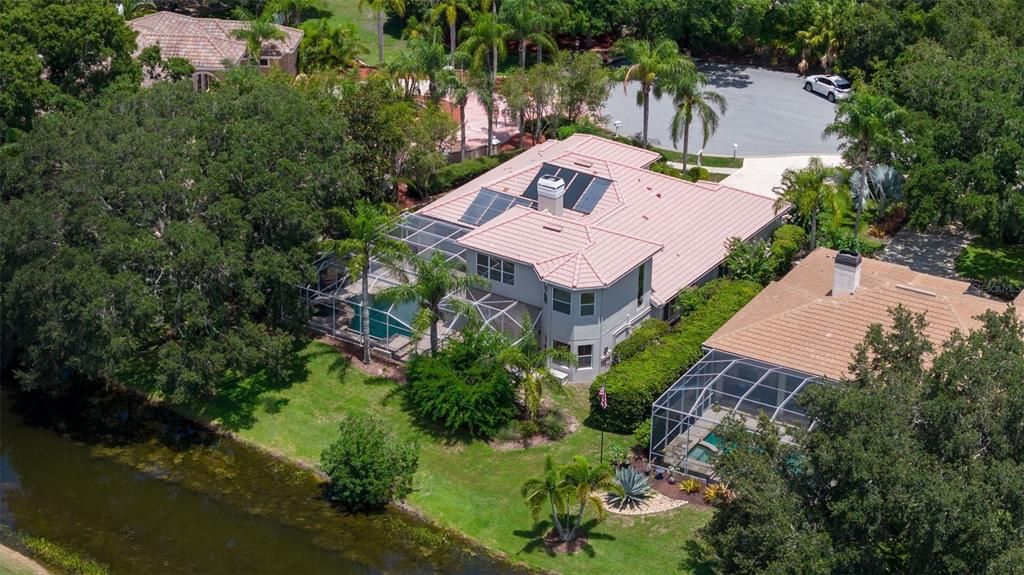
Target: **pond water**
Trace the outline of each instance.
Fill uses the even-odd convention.
[[[132,398],[110,397],[60,405],[19,394],[18,398],[0,397],[0,523],[75,549],[108,566],[112,573],[279,573],[300,574],[343,573],[516,573],[514,567],[477,552],[460,537],[399,512],[347,515],[321,499],[321,485],[311,473],[193,425],[165,411],[149,408]]]

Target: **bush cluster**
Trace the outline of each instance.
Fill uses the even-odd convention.
[[[326,491],[329,499],[338,502],[351,510],[360,510],[380,508],[393,500],[402,499],[412,491],[412,479],[418,465],[418,446],[395,436],[387,425],[375,416],[358,415],[350,417],[341,423],[339,438],[321,453],[321,467],[331,480]]]
[[[778,261],[779,273],[784,273],[790,269],[793,260],[796,256],[805,246],[808,238],[807,233],[802,227],[791,224],[786,224],[775,230],[771,247],[772,256]]]
[[[754,282],[735,280],[717,279],[700,288],[702,303],[686,316],[676,328],[661,338],[659,345],[651,346],[626,361],[622,361],[596,378],[590,389],[591,417],[594,425],[599,428],[620,433],[632,433],[640,422],[649,416],[652,402],[701,357],[702,343],[762,289]],[[598,392],[603,384],[606,391],[608,408],[601,410]]]
[[[615,346],[613,353],[615,363],[628,360],[645,349],[654,344],[671,329],[669,323],[655,319],[649,319],[642,322],[637,328],[633,330],[627,338]]]
[[[486,156],[448,165],[439,169],[426,189],[421,191],[426,195],[430,196],[449,191],[468,182],[494,168],[518,154],[518,150],[491,156]]]
[[[435,422],[451,433],[464,433],[478,437],[491,437],[516,416],[515,383],[511,374],[497,358],[501,348],[500,335],[493,332],[476,332],[467,330],[462,333],[462,339],[450,342],[447,347],[433,356],[421,355],[413,357],[406,366],[407,385],[405,393],[412,410],[420,417]]]
[[[634,430],[633,435],[635,446],[642,448],[646,452],[650,447],[652,420],[649,416],[648,418],[640,423]]]
[[[702,180],[709,180],[710,176],[710,172],[705,168],[701,166],[695,166],[688,169],[686,173],[686,177],[691,181],[696,182]]]

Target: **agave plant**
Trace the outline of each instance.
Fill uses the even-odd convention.
[[[629,467],[617,469],[615,476],[614,487],[608,497],[608,502],[618,509],[631,508],[637,507],[650,497],[651,488],[645,475]]]

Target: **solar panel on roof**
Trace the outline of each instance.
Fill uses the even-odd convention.
[[[485,188],[480,190],[459,220],[473,226],[479,226],[502,214],[514,205],[531,206],[532,202],[527,199],[497,192]]]
[[[575,205],[579,200],[587,188],[594,179],[594,176],[582,173],[574,172],[574,176],[571,181],[567,180],[565,193],[563,197],[563,207],[573,209]]]
[[[559,173],[559,168],[550,164],[544,163],[527,188],[522,196],[532,200],[538,200],[537,184],[540,177],[547,175],[555,175]]]
[[[605,193],[610,186],[611,182],[602,178],[594,178],[594,180],[573,208],[576,211],[587,214],[590,214],[603,197]]]

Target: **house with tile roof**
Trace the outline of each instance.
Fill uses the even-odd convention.
[[[467,272],[489,279],[491,294],[523,303],[539,317],[538,336],[544,346],[566,348],[577,356],[577,366],[554,366],[571,381],[589,382],[608,365],[611,349],[646,317],[672,319],[675,298],[682,289],[715,278],[727,253],[725,242],[732,237],[750,239],[768,235],[781,221],[770,199],[706,181],[694,183],[651,171],[648,166],[661,157],[658,153],[591,135],[576,134],[563,141],[550,141],[530,149],[419,210],[416,215],[467,230],[454,241],[463,251]]]
[[[728,414],[742,415],[753,430],[758,413],[766,413],[771,420],[794,428],[811,425],[795,398],[809,385],[840,382],[851,376],[850,367],[857,346],[862,343],[872,325],[892,326],[891,310],[899,306],[924,315],[928,323],[924,333],[937,351],[955,332],[966,333],[981,326],[979,316],[989,311],[1003,313],[1010,304],[972,294],[970,283],[915,272],[905,266],[864,258],[856,254],[819,248],[810,254],[779,281],[772,282],[705,342],[706,355],[653,403],[651,458],[703,475],[710,475],[709,454],[717,450],[713,428]],[[1016,300],[1015,310],[1024,320],[1024,294]]]
[[[137,34],[137,45],[136,56],[148,46],[159,45],[163,59],[178,57],[189,61],[195,69],[193,81],[197,89],[205,89],[213,79],[231,67],[248,62],[245,41],[233,37],[233,31],[245,28],[248,24],[243,21],[193,17],[172,12],[160,11],[131,20],[127,23]],[[265,71],[276,68],[292,75],[297,75],[298,48],[304,34],[302,30],[285,26],[277,26],[285,35],[284,39],[267,41],[263,45],[259,65],[260,69]]]

